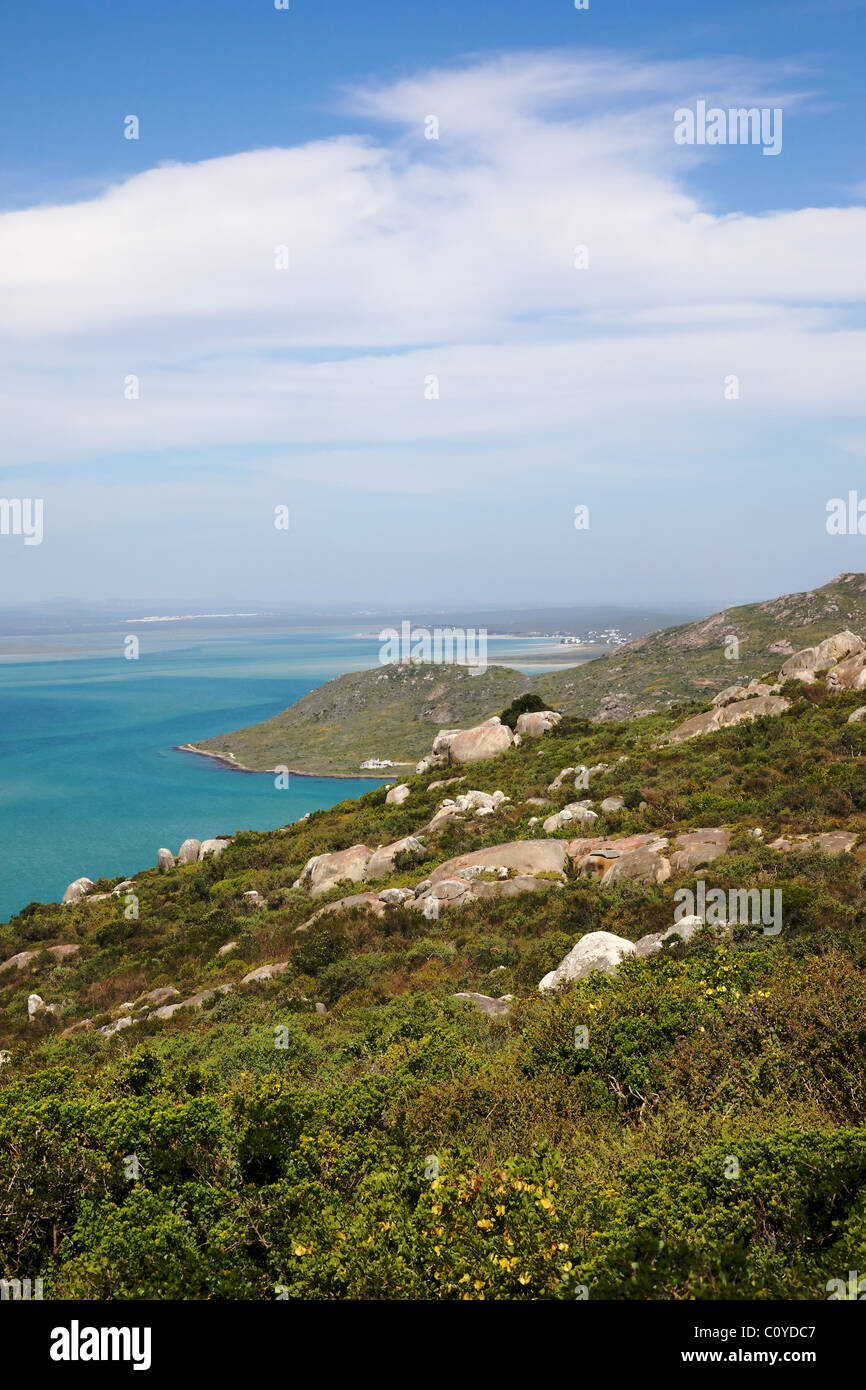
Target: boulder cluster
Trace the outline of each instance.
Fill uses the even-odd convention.
[[[670,742],[679,742],[763,715],[779,715],[790,707],[790,701],[779,693],[785,681],[795,679],[809,685],[822,680],[831,694],[863,690],[866,686],[866,641],[846,629],[815,645],[794,653],[781,665],[776,683],[768,684],[753,680],[745,685],[733,685],[722,691],[713,699],[711,709],[686,720],[671,733]],[[850,716],[849,722],[860,722],[866,715],[866,707]]]

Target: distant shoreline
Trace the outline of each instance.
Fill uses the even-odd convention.
[[[265,775],[277,773],[278,768],[253,769],[241,763],[229,755],[213,753],[191,744],[173,746],[172,751],[188,752],[206,758],[230,770],[253,775]],[[353,780],[359,779],[386,781],[392,780],[391,776],[381,776],[369,770],[360,770],[356,773],[336,772],[311,772],[293,768],[288,768],[288,775],[298,777],[317,779]],[[399,764],[393,771],[394,777],[403,768],[413,767],[414,763]]]

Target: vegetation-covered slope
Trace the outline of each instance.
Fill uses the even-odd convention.
[[[776,670],[788,654],[818,642],[846,627],[858,633],[866,629],[866,574],[845,573],[816,590],[782,596],[769,601],[730,608],[700,620],[644,636],[574,670],[557,671],[539,678],[532,687],[554,708],[593,718],[625,718],[641,709],[666,707],[680,700],[702,700],[730,684]],[[737,640],[736,648],[729,644],[731,636]],[[735,660],[725,653],[735,651]]]
[[[468,726],[505,706],[530,687],[530,679],[516,671],[494,665],[476,675],[461,665],[385,665],[362,673],[340,676],[311,692],[285,710],[263,723],[195,743],[195,749],[227,758],[256,771],[283,765],[305,774],[360,776],[359,763],[373,756],[413,765],[428,751],[439,728]]]
[[[386,666],[332,680],[264,723],[195,743],[192,747],[258,771],[282,765],[303,773],[359,775],[359,764],[371,755],[412,764],[427,752],[438,728],[473,725],[508,704],[516,695],[532,689],[553,709],[592,719],[625,719],[641,710],[668,708],[681,701],[702,700],[732,683],[776,670],[785,656],[845,628],[866,631],[866,574],[845,574],[816,590],[726,610],[703,619],[642,637],[599,658],[566,670],[531,676],[493,665],[481,676],[455,666]]]
[[[778,937],[740,926],[727,938],[709,931],[541,998],[536,984],[587,931],[610,930],[633,941],[672,922],[675,889],[694,882],[694,870],[657,885],[569,876],[563,887],[465,906],[432,920],[402,905],[323,916],[301,934],[314,909],[364,885],[338,885],[314,903],[293,883],[310,855],[421,833],[444,792],[413,776],[407,802],[389,806],[381,788],[272,834],[242,834],[214,860],[136,876],[137,919],[122,896],[68,906],[33,904],[0,930],[0,959],[35,950],[23,968],[0,971],[0,1043],[12,1056],[0,1069],[0,1260],[7,1275],[44,1278],[46,1296],[72,1298],[478,1298],[826,1298],[826,1283],[863,1267],[866,1238],[866,903],[861,878],[866,850],[866,725],[846,723],[863,694],[833,697],[820,688],[794,688],[791,710],[675,746],[657,746],[675,719],[660,713],[623,724],[565,720],[551,733],[468,771],[463,788],[501,789],[512,799],[487,816],[466,815],[425,838],[426,863],[394,873],[374,888],[411,886],[453,854],[520,838],[547,838],[531,820],[575,797],[571,785],[546,790],[564,765],[607,763],[582,796],[622,795],[626,808],[588,833],[677,832],[707,825],[728,827],[730,850],[699,872],[709,885],[781,888],[785,923]],[[153,988],[174,986],[183,998],[214,988],[199,1008],[137,1023],[106,1038],[98,1031]],[[858,832],[852,854],[782,853],[767,846],[774,836],[842,827]],[[462,991],[515,996],[509,1016],[493,1020],[454,996]],[[241,984],[253,967],[286,961],[277,978]],[[61,964],[41,948],[63,941],[81,948]],[[26,1017],[32,991],[57,1010]],[[91,1030],[60,1034],[89,1017]]]

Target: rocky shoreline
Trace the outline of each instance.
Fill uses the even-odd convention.
[[[254,769],[242,764],[230,755],[211,753],[192,744],[175,745],[172,751],[186,752],[207,758],[228,769],[243,773],[257,775],[272,775],[283,769],[273,768]],[[383,778],[370,771],[346,772],[312,772],[288,767],[288,775],[297,777],[323,779],[349,780],[360,779],[387,781],[393,778]]]

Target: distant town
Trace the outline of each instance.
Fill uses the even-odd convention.
[[[632,633],[623,634],[618,628],[610,628],[602,630],[589,629],[584,635],[565,634],[559,631],[540,635],[559,640],[560,645],[582,645],[587,644],[616,646],[626,643],[632,639]]]

